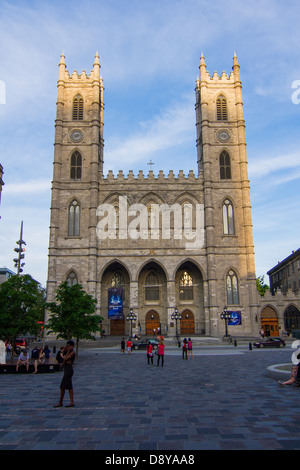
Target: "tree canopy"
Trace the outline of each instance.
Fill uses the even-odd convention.
[[[269,291],[269,287],[264,281],[264,276],[262,275],[263,276],[258,276],[256,280],[256,286],[258,291],[261,296],[263,296],[268,289]]]
[[[102,317],[94,314],[97,301],[90,295],[86,293],[80,284],[69,286],[67,282],[63,282],[58,288],[55,298],[56,302],[47,303],[46,307],[51,313],[45,328],[48,335],[54,333],[59,338],[69,340],[75,337],[77,345],[76,348],[78,354],[79,339],[90,339],[95,340],[94,332],[100,331],[100,321]]]
[[[45,292],[35,280],[29,275],[16,276],[16,274],[0,285],[0,338],[3,340],[10,340],[14,344],[16,338],[29,334],[36,336],[40,330],[40,325],[36,322],[44,320]]]

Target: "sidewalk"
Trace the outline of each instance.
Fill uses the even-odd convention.
[[[179,351],[166,345],[165,367],[148,366],[145,351],[137,351],[122,356],[116,347],[112,350],[101,348],[83,348],[75,362],[73,382],[75,402],[75,408],[53,408],[59,397],[59,389],[62,373],[29,375],[2,375],[0,391],[0,450],[112,450],[116,451],[153,450],[187,451],[208,449],[213,450],[243,450],[300,449],[300,388],[279,387],[274,379],[268,376],[267,367],[273,364],[290,363],[291,349],[267,351],[243,351],[233,347],[212,349],[213,355],[199,353],[193,360],[183,361]],[[70,401],[66,391],[65,406]]]

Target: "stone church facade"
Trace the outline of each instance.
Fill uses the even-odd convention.
[[[208,74],[203,55],[200,61],[200,77],[196,82],[196,152],[199,172],[175,175],[171,168],[168,174],[149,172],[147,176],[140,171],[136,176],[131,171],[125,176],[121,169],[118,174],[103,174],[104,143],[103,133],[104,115],[104,90],[97,53],[90,75],[67,72],[64,55],[60,58],[55,129],[54,158],[51,208],[48,279],[47,287],[48,301],[54,300],[57,287],[64,281],[82,284],[85,290],[97,299],[97,311],[103,318],[102,326],[108,334],[129,335],[131,323],[125,319],[131,309],[137,317],[132,331],[148,335],[159,327],[163,334],[174,335],[176,326],[172,317],[175,307],[182,314],[177,328],[182,335],[202,334],[222,337],[225,327],[220,315],[226,306],[228,311],[235,312],[228,326],[229,333],[236,336],[258,335],[259,325],[249,183],[247,167],[245,128],[239,65],[235,55],[231,74]],[[114,289],[122,293],[122,313],[118,316],[109,315],[109,298]]]

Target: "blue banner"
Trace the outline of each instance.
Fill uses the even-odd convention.
[[[234,325],[232,326],[241,325],[242,323],[241,311],[231,311],[227,312],[231,314],[230,319],[229,321],[228,319],[228,325]]]
[[[111,319],[123,319],[123,288],[109,288],[108,291],[108,318]]]

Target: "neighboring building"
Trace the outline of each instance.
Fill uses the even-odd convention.
[[[300,280],[300,249],[298,249],[267,272],[269,276],[270,291],[266,292],[264,296],[259,296],[260,309],[259,316],[259,323],[264,330],[267,336],[273,336],[282,335],[284,331],[289,334],[293,334],[298,330],[297,336],[300,332],[300,298],[299,294]]]
[[[269,276],[269,280],[270,288],[272,294],[273,294],[280,289],[285,295],[289,289],[294,292],[298,292],[300,288],[300,247],[290,255],[267,272]]]
[[[198,175],[191,171],[185,176],[181,170],[176,177],[171,169],[167,176],[161,170],[156,177],[151,170],[147,176],[140,172],[135,176],[131,170],[126,177],[121,170],[116,176],[110,171],[103,176],[103,109],[103,85],[98,54],[89,77],[85,72],[68,74],[63,54],[60,59],[55,133],[47,292],[49,301],[53,301],[59,284],[66,280],[71,284],[78,282],[97,299],[97,311],[104,318],[103,326],[108,334],[128,334],[131,325],[125,319],[131,308],[137,317],[132,330],[151,335],[159,326],[164,334],[175,335],[175,324],[172,315],[176,306],[182,315],[179,327],[181,334],[224,335],[224,321],[219,318],[226,304],[228,310],[238,312],[236,325],[229,324],[229,333],[238,336],[257,335],[259,326],[249,183],[247,165],[245,132],[239,64],[235,55],[231,74],[208,74],[203,55],[200,64],[200,78],[196,83],[196,118]],[[123,318],[110,300],[112,293],[122,295]]]
[[[0,284],[1,284],[7,280],[11,277],[15,275],[16,275],[16,273],[5,267],[4,268],[0,268]]]

